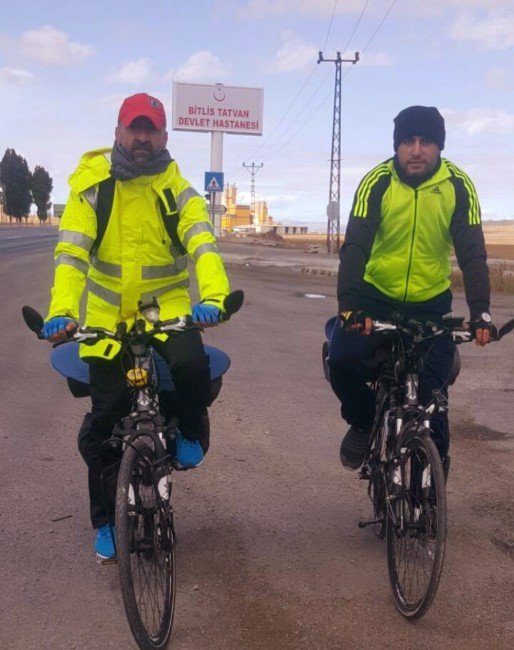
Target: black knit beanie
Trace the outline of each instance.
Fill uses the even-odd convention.
[[[396,151],[403,140],[407,139],[413,136],[421,136],[434,141],[438,146],[440,150],[444,150],[445,138],[445,125],[444,120],[437,108],[433,107],[419,106],[412,106],[402,110],[394,120],[394,150]]]

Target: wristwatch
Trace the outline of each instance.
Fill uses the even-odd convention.
[[[480,317],[478,318],[487,323],[491,323],[492,322],[491,315],[487,312],[482,312],[480,316]]]

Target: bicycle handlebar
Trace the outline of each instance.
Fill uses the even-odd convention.
[[[415,321],[410,321],[405,324],[398,324],[385,321],[373,320],[373,327],[375,332],[397,332],[405,334],[412,337],[420,337],[421,340],[433,338],[445,334],[450,334],[456,343],[462,343],[471,341],[474,337],[474,332],[470,329],[466,329],[462,324],[464,319],[455,319],[454,322],[460,322],[460,325],[441,326],[437,324],[430,322],[423,323]],[[498,341],[504,336],[514,329],[514,319],[510,319],[498,330],[493,324],[491,332],[491,341]]]
[[[63,342],[73,341],[82,342],[92,342],[104,339],[111,339],[120,341],[128,337],[123,328],[124,323],[119,325],[116,333],[103,328],[93,327],[84,328],[80,327],[67,333],[67,337]],[[182,331],[186,329],[196,327],[202,324],[193,322],[191,314],[164,321],[156,321],[152,329],[142,332],[131,331],[132,338],[139,336],[150,337],[156,334],[171,331]],[[241,308],[244,301],[244,292],[240,290],[235,290],[226,297],[223,304],[224,312],[221,317],[220,323],[226,321]],[[42,334],[44,319],[36,310],[28,306],[22,306],[22,316],[27,326],[41,339],[45,338]]]

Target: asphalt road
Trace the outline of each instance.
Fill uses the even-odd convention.
[[[323,377],[320,360],[323,324],[335,309],[334,278],[300,273],[300,265],[276,266],[234,258],[228,266],[232,287],[246,290],[245,308],[230,322],[205,334],[206,342],[223,348],[233,359],[221,395],[211,410],[212,446],[203,468],[176,476],[174,489],[178,538],[178,585],[176,617],[171,647],[180,650],[293,650],[351,648],[407,648],[505,649],[514,647],[513,495],[512,478],[514,452],[512,382],[514,335],[484,350],[463,345],[464,370],[452,392],[452,468],[448,486],[450,521],[447,554],[438,596],[427,616],[416,624],[407,623],[395,612],[388,583],[384,544],[355,524],[370,513],[364,485],[338,464],[338,448],[344,428],[338,414],[337,403]],[[0,648],[5,649],[126,649],[135,647],[124,616],[115,568],[96,565],[92,554],[93,535],[88,522],[85,470],[76,448],[76,434],[88,401],[71,398],[64,381],[50,369],[46,344],[35,339],[21,323],[20,308],[25,303],[45,312],[52,275],[51,242],[43,242],[31,251],[5,249],[0,256],[2,353],[0,357],[0,561],[2,581],[0,592]],[[492,314],[499,323],[514,315],[514,299],[495,297]],[[462,298],[456,298],[456,312],[463,309]]]
[[[36,251],[47,244],[52,245],[57,241],[57,228],[30,226],[13,226],[4,224],[0,224],[0,254],[8,254],[16,251],[19,253],[23,252],[27,253],[33,250]]]

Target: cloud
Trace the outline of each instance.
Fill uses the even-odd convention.
[[[489,12],[485,18],[479,19],[475,13],[466,12],[460,15],[449,32],[450,35],[453,39],[461,41],[470,41],[475,43],[483,50],[503,50],[511,48],[514,44],[514,13],[498,12]]]
[[[272,15],[272,16],[285,15],[289,16],[304,15],[330,16],[334,9],[334,0],[250,0],[240,8],[239,12],[243,17],[252,18],[261,18]],[[336,5],[336,13],[348,13],[362,11],[362,0],[346,0]]]
[[[401,10],[418,16],[426,16],[443,15],[456,9],[461,10],[465,9],[471,11],[475,11],[481,9],[492,11],[505,7],[510,8],[513,0],[430,0],[430,3],[425,0],[410,0]]]
[[[486,72],[485,77],[486,83],[488,87],[497,90],[514,90],[514,75],[511,69],[500,67],[496,68],[492,68]]]
[[[228,73],[227,67],[222,64],[221,60],[210,51],[200,51],[190,56],[186,63],[172,73],[168,73],[167,78],[171,76],[175,81],[190,82],[218,82],[226,77]]]
[[[393,60],[391,56],[387,54],[383,53],[369,54],[363,53],[358,64],[359,66],[376,67],[393,66]],[[353,58],[353,53],[348,56],[344,56],[343,58]]]
[[[107,83],[115,84],[119,83],[126,84],[140,85],[149,81],[151,77],[152,63],[148,58],[143,58],[138,60],[125,63],[120,68],[109,75],[106,79]]]
[[[1,68],[0,71],[0,86],[7,85],[23,85],[29,83],[33,80],[33,75],[27,71],[19,69]]]
[[[45,25],[40,28],[24,32],[15,46],[22,56],[48,66],[64,66],[81,62],[94,54],[95,50],[91,46],[70,41],[65,33],[60,31],[49,25]]]
[[[268,68],[268,72],[276,74],[280,73],[307,70],[316,62],[318,54],[318,48],[304,43],[297,37],[286,31],[283,35],[284,43],[277,52],[274,59]]]
[[[464,112],[459,112],[448,109],[442,109],[447,124],[453,129],[471,136],[480,135],[501,135],[514,134],[514,114],[508,114],[504,109],[488,108],[490,109],[474,109]]]

